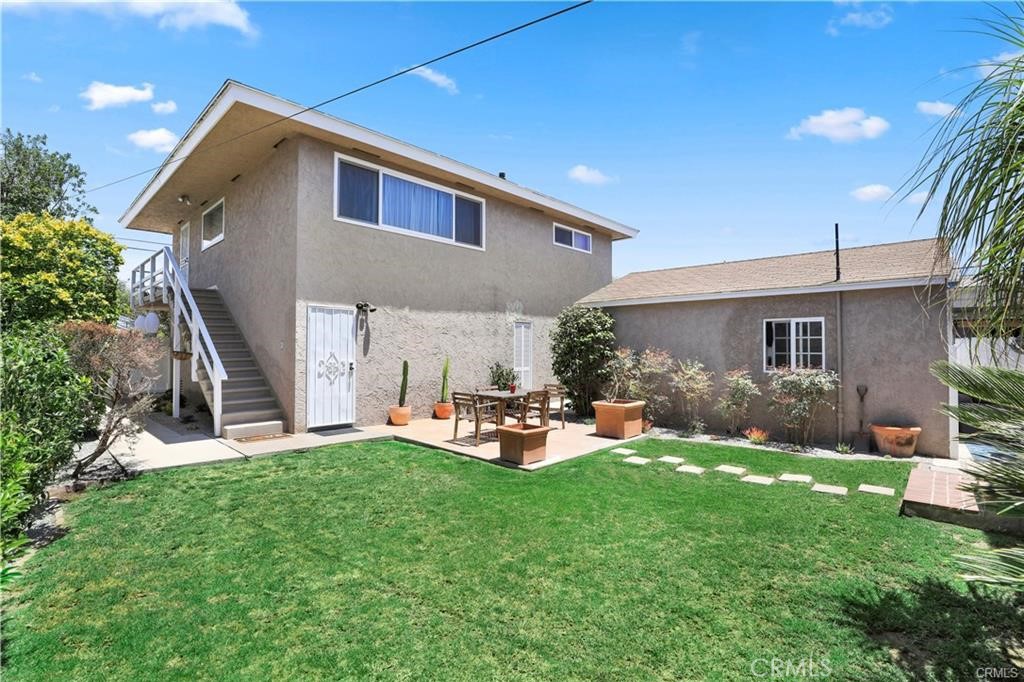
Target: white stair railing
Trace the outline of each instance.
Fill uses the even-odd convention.
[[[157,303],[166,303],[171,305],[172,348],[175,352],[182,350],[180,321],[184,320],[190,332],[192,351],[191,374],[193,380],[198,380],[198,369],[201,364],[212,384],[212,402],[210,406],[214,424],[214,433],[218,438],[221,434],[222,400],[222,383],[228,376],[198,307],[179,268],[177,261],[169,247],[164,246],[133,269],[130,294],[132,306],[136,308]],[[180,387],[179,364],[174,361],[173,392],[173,416],[179,417]]]

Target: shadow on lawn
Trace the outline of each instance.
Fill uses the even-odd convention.
[[[877,587],[867,588],[847,597],[843,608],[848,624],[861,629],[867,637],[864,648],[884,651],[893,663],[906,672],[910,679],[975,679],[979,668],[1019,669],[1018,675],[1024,674],[1024,603],[1005,592],[970,586],[968,592],[957,592],[950,584],[927,579],[908,590],[884,590]]]

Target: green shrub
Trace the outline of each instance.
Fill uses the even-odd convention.
[[[513,368],[504,366],[499,361],[489,367],[489,384],[496,386],[500,390],[507,390],[509,386],[517,382],[517,374]]]
[[[640,353],[624,347],[614,351],[604,373],[608,376],[605,393],[612,400],[622,398],[644,402],[643,417],[645,421],[652,422],[657,418],[667,415],[671,408],[670,385],[672,362],[671,355],[666,351],[649,347]]]
[[[693,360],[678,361],[677,366],[671,373],[671,384],[680,400],[684,424],[683,432],[688,435],[702,433],[705,426],[700,414],[702,405],[710,399],[713,386],[713,374],[705,369],[701,362]]]
[[[731,370],[725,374],[725,389],[716,406],[717,411],[728,421],[730,433],[737,433],[741,422],[747,418],[750,401],[755,397],[760,395],[760,390],[750,377],[749,369],[743,368]]]
[[[772,376],[769,385],[773,407],[781,413],[782,421],[787,428],[791,441],[806,446],[813,438],[813,428],[815,416],[820,408],[825,405],[831,405],[828,401],[829,394],[838,389],[840,385],[838,375],[832,371],[805,369],[776,371]]]
[[[28,439],[14,428],[15,415],[6,411],[0,415],[0,494],[0,588],[4,587],[19,574],[10,566],[21,554],[27,541],[24,532],[24,516],[33,503],[33,497],[27,489],[33,467],[26,459],[30,446]]]
[[[551,340],[552,370],[566,390],[567,396],[576,414],[581,417],[593,414],[592,402],[597,399],[608,378],[609,363],[613,361],[615,352],[614,319],[602,310],[580,306],[571,306],[563,310],[556,319],[555,326],[550,335]]]
[[[87,425],[85,416],[91,414],[90,381],[75,372],[61,338],[41,326],[0,334],[0,351],[4,367],[0,379],[0,402],[4,407],[5,434],[20,434],[26,439],[24,460],[31,466],[25,490],[32,499],[39,498],[58,470],[71,460],[76,442],[80,439]]]

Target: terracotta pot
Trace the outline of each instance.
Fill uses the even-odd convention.
[[[646,402],[620,399],[604,401],[596,401],[592,403],[595,411],[597,435],[610,438],[625,439],[640,435],[643,430],[643,409]]]
[[[909,457],[914,455],[918,438],[922,431],[921,427],[900,427],[871,425],[870,429],[875,441],[877,449],[882,453],[896,457]]]
[[[388,408],[389,419],[392,425],[401,426],[407,425],[411,418],[411,407],[409,406],[402,407],[395,405],[393,405]]]
[[[518,423],[509,425],[504,425],[497,428],[499,442],[500,458],[521,465],[529,464],[544,460],[546,456],[546,439],[551,427],[529,424]]]
[[[436,402],[434,406],[434,414],[435,418],[443,420],[450,419],[454,409],[453,403],[449,402]]]

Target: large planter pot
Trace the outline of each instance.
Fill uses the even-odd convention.
[[[395,405],[391,405],[388,409],[389,418],[392,425],[401,426],[407,425],[411,418],[411,407],[409,406],[402,407]]]
[[[920,427],[902,427],[871,425],[870,429],[879,452],[896,457],[909,457],[914,455],[918,438],[922,430]]]
[[[453,413],[454,407],[453,403],[449,402],[436,402],[434,406],[434,417],[441,420],[449,420]]]
[[[551,427],[529,424],[517,423],[509,425],[504,425],[497,428],[499,442],[500,458],[521,465],[530,464],[546,459],[546,439]]]
[[[625,439],[640,435],[643,429],[643,409],[646,402],[617,399],[605,401],[596,401],[592,403],[595,411],[597,435],[610,438]]]

